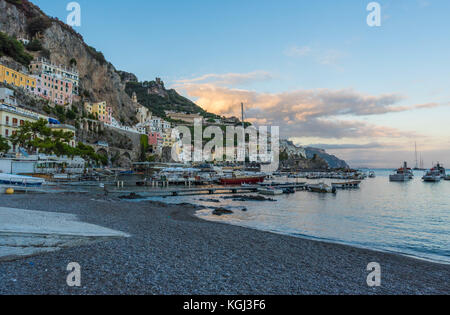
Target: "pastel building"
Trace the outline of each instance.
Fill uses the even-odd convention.
[[[53,75],[57,76],[62,80],[68,81],[72,83],[72,93],[77,95],[79,86],[79,73],[75,68],[71,68],[60,65],[55,64],[43,58],[38,58],[33,60],[30,64],[29,69],[32,74],[38,75],[42,74],[49,75]]]
[[[34,92],[36,88],[36,79],[31,76],[14,70],[10,68],[0,64],[0,82],[22,88],[30,92]]]
[[[87,113],[92,114],[97,117],[98,120],[107,124],[112,124],[113,119],[112,114],[112,109],[109,105],[108,107],[106,102],[99,102],[94,104],[86,103],[84,104],[84,108]]]
[[[66,80],[59,75],[51,74],[47,74],[41,73],[43,74],[35,75],[37,84],[37,88],[35,90],[35,94],[41,97],[51,101],[56,104],[61,105],[72,104],[73,98],[73,82]]]
[[[153,147],[154,151],[160,151],[163,145],[163,138],[159,132],[150,132],[148,135],[148,144]]]

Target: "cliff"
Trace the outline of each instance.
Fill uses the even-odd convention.
[[[81,98],[92,101],[107,101],[113,109],[113,113],[116,118],[130,124],[134,120],[135,109],[132,101],[125,91],[125,86],[119,73],[112,64],[106,61],[102,53],[89,46],[84,42],[83,37],[67,25],[56,19],[48,17],[36,6],[26,0],[0,0],[0,31],[17,38],[34,38],[40,42],[43,48],[31,53],[35,57],[44,57],[49,58],[51,62],[68,66],[72,63],[76,64],[80,78],[80,94]]]
[[[325,150],[316,148],[306,147],[308,148],[305,148],[307,158],[313,158],[315,155],[321,158],[326,161],[330,168],[335,169],[340,168],[344,168],[346,169],[350,168],[348,164],[343,160],[340,159],[333,155],[327,153]]]

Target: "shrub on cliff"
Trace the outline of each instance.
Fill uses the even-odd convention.
[[[27,50],[32,51],[41,51],[43,47],[41,42],[39,40],[35,39],[34,39],[26,46]]]
[[[0,57],[5,55],[11,57],[16,61],[20,63],[25,65],[29,65],[29,64],[34,57],[27,53],[26,54],[23,44],[17,40],[11,37],[4,33],[0,32]]]
[[[44,33],[46,29],[50,27],[51,25],[51,20],[46,17],[40,16],[36,16],[29,21],[27,28],[29,35],[32,37],[39,33]]]

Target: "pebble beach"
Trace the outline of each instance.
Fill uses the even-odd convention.
[[[4,207],[62,213],[76,215],[80,221],[125,233],[130,237],[85,244],[24,258],[0,261],[0,294],[132,294],[231,295],[363,294],[450,294],[450,265],[439,264],[398,255],[270,233],[226,224],[203,221],[195,216],[196,207],[188,204],[172,205],[154,202],[131,202],[96,194],[31,194],[25,195],[0,196],[0,204]],[[378,261],[382,269],[382,287],[370,288],[366,281],[368,275],[367,264]],[[81,267],[82,286],[71,288],[66,283],[67,265],[76,261]]]

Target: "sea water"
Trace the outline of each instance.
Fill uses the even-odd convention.
[[[185,202],[203,206],[204,210],[197,211],[197,216],[203,219],[299,237],[304,237],[377,250],[392,252],[450,264],[450,181],[443,180],[439,183],[426,183],[421,180],[423,172],[416,172],[414,180],[405,183],[389,182],[389,170],[378,170],[374,179],[369,178],[363,181],[359,189],[339,190],[337,194],[323,194],[304,191],[299,191],[292,195],[275,196],[276,202],[234,201],[230,199],[224,199],[225,195],[199,196],[186,196],[163,198],[149,198],[168,203],[181,203]],[[214,207],[224,207],[233,210],[234,214],[219,216],[211,215]],[[320,180],[329,183],[340,180]],[[316,183],[320,181],[307,180],[309,183]],[[301,183],[306,180],[298,179]],[[286,177],[280,181],[287,181]]]

